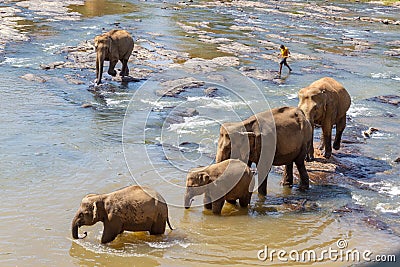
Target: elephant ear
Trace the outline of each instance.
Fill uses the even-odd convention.
[[[104,210],[104,206],[102,201],[95,201],[93,204],[93,219],[94,221],[98,221],[101,220],[102,215],[101,217],[102,210]]]

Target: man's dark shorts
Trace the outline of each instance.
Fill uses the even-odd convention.
[[[287,58],[283,58],[280,62],[280,64],[282,64],[286,65],[287,64],[286,59],[287,61]]]

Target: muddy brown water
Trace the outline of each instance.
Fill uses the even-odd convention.
[[[399,157],[399,106],[365,100],[380,95],[398,95],[400,86],[399,57],[388,55],[387,51],[397,52],[400,26],[357,19],[366,17],[380,19],[400,20],[399,8],[343,1],[281,2],[278,9],[275,1],[253,4],[247,1],[230,2],[196,1],[190,3],[125,1],[75,1],[64,10],[38,8],[19,1],[0,2],[0,7],[18,8],[16,29],[30,41],[9,41],[0,57],[0,130],[0,182],[2,205],[0,212],[0,266],[9,266],[254,266],[266,265],[287,266],[308,265],[349,266],[358,262],[324,259],[317,262],[302,263],[269,258],[264,262],[257,258],[259,251],[267,246],[269,250],[300,251],[338,249],[338,240],[344,241],[346,246],[343,250],[373,251],[373,255],[394,253],[400,250],[399,224],[400,168],[394,160]],[[353,101],[344,138],[344,149],[334,153],[334,159],[342,164],[340,169],[330,164],[335,161],[310,166],[310,172],[318,176],[308,192],[279,187],[280,169],[275,167],[269,178],[267,199],[254,194],[249,209],[225,204],[222,216],[215,216],[201,207],[202,197],[197,198],[189,211],[180,207],[186,170],[196,165],[212,163],[218,132],[218,121],[236,120],[250,115],[247,100],[260,109],[265,98],[270,107],[297,105],[296,92],[302,87],[323,76],[334,76],[349,90]],[[132,32],[139,45],[152,49],[142,40],[149,40],[166,49],[206,59],[224,56],[236,56],[241,64],[233,68],[250,67],[260,70],[276,71],[277,63],[271,59],[276,51],[265,42],[286,43],[294,55],[289,63],[294,70],[290,75],[285,72],[281,80],[252,80],[259,86],[262,97],[258,97],[253,83],[239,82],[247,88],[225,88],[219,83],[183,93],[180,97],[160,99],[153,94],[144,94],[127,108],[133,96],[143,88],[156,89],[151,82],[120,83],[111,81],[105,74],[105,89],[97,94],[89,91],[95,76],[92,70],[73,68],[42,70],[39,65],[65,60],[64,47],[75,46],[116,25]],[[100,245],[102,224],[80,229],[89,233],[85,240],[72,240],[70,224],[82,197],[89,193],[106,193],[134,183],[133,178],[160,191],[170,204],[170,220],[175,229],[162,236],[151,236],[146,233],[123,233],[112,244]],[[168,108],[176,106],[186,109],[195,107],[198,115],[174,118],[164,125]],[[43,83],[18,78],[29,73],[43,77],[47,81]],[[364,139],[361,132],[369,127],[380,129],[370,139]],[[208,87],[217,87],[217,96],[208,97],[202,92]],[[77,85],[67,82],[68,74],[85,82]],[[150,62],[167,67],[174,59]],[[133,59],[131,69],[143,65]],[[332,175],[329,179],[317,179],[325,173]],[[243,49],[241,45],[260,49],[255,51]],[[313,56],[314,60],[304,60],[306,55]],[[91,108],[81,108],[86,102]]]

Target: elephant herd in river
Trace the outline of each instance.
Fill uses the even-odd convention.
[[[337,151],[340,147],[341,137],[346,125],[346,113],[352,103],[349,94],[341,84],[332,78],[326,77],[312,83],[298,92],[299,102],[298,107],[279,107],[256,114],[240,122],[228,122],[221,125],[215,163],[209,166],[193,168],[187,174],[184,208],[189,208],[194,197],[204,194],[204,208],[211,210],[215,214],[220,214],[225,201],[235,205],[237,200],[242,208],[249,205],[255,182],[250,167],[254,162],[258,173],[258,194],[265,196],[267,192],[267,180],[271,165],[285,165],[281,185],[293,186],[293,163],[295,163],[300,175],[299,190],[309,189],[309,178],[305,165],[305,160],[310,161],[314,159],[313,135],[315,125],[321,126],[322,134],[319,149],[323,150],[323,157],[330,158],[332,151],[332,127],[337,126],[333,147]],[[153,189],[134,185],[108,194],[90,194],[84,197],[72,222],[72,235],[74,239],[86,237],[78,235],[78,228],[84,225],[92,225],[101,220],[104,225],[101,243],[112,242],[122,231],[147,231],[151,234],[163,234],[167,224],[172,231],[168,216],[168,207],[162,196]],[[128,32],[121,30],[114,30],[95,38],[95,47],[97,52],[96,69],[96,80],[100,84],[104,60],[110,60],[109,75],[116,75],[114,68],[119,59],[123,65],[120,75],[129,75],[127,63],[133,48],[133,41]]]

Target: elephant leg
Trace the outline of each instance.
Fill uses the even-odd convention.
[[[108,70],[108,74],[112,76],[116,76],[117,73],[114,68],[115,68],[116,64],[117,64],[118,60],[117,60],[111,59],[113,60],[110,60],[109,68]]]
[[[307,161],[313,161],[314,159],[314,141],[313,143],[314,135],[314,125],[312,125],[312,135],[311,140],[307,149]]]
[[[207,195],[209,194],[205,194],[203,201],[204,207],[206,209],[211,210],[212,208],[212,203],[211,198]]]
[[[287,186],[291,187],[293,184],[293,161],[285,166],[285,169],[282,177],[281,184],[281,185],[286,186]]]
[[[127,59],[123,59],[121,60],[122,64],[122,68],[120,74],[122,76],[129,76],[128,60]]]
[[[333,148],[336,150],[340,149],[341,138],[344,130],[346,126],[346,116],[343,116],[338,122],[336,125],[336,132],[335,139],[333,144]]]
[[[305,190],[309,188],[309,178],[308,173],[305,166],[304,157],[300,157],[295,161],[296,165],[297,169],[298,169],[300,178],[299,189],[301,190]]]
[[[267,192],[267,187],[268,173],[265,178],[261,183],[261,185],[259,182],[258,193],[264,196],[266,196]]]
[[[164,234],[166,225],[166,220],[162,214],[160,212],[157,216],[156,220],[153,223],[149,232],[150,232],[150,235],[157,235]]]
[[[332,126],[329,121],[329,123],[325,123],[325,127],[324,125],[322,129],[323,133],[324,148],[323,156],[328,159],[329,158],[331,157],[332,151],[331,141],[332,135]]]
[[[221,198],[213,202],[212,203],[212,212],[215,214],[221,214],[221,211],[225,201],[224,198]]]
[[[245,197],[239,198],[239,200],[240,206],[244,208],[248,206],[250,204],[252,192],[247,192],[249,193],[244,196]]]
[[[318,147],[319,150],[324,150],[325,146],[325,143],[324,134],[325,133],[321,132],[320,141],[320,143]]]
[[[111,223],[104,223],[104,227],[103,234],[101,239],[101,243],[108,243],[114,240],[117,236],[119,234],[123,232],[122,227],[118,227],[113,225],[113,223],[109,222]]]

